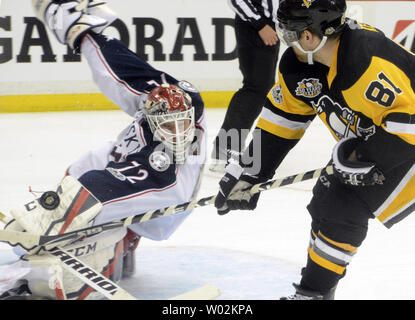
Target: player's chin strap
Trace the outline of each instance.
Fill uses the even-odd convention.
[[[308,64],[310,65],[314,64],[313,57],[314,53],[315,53],[319,50],[326,44],[327,40],[327,36],[323,36],[323,37],[319,45],[313,50],[305,50],[298,41],[294,41],[293,43],[295,46],[297,48],[302,52],[306,54],[307,56]]]
[[[105,231],[143,222],[154,219],[171,215],[180,212],[185,212],[200,207],[214,204],[216,196],[210,196],[201,199],[146,212],[134,216],[130,216],[123,219],[110,222],[56,235],[36,235],[31,233],[7,230],[0,230],[0,242],[5,242],[13,246],[19,245],[29,251],[37,247],[55,246],[69,240],[73,241],[85,236],[90,236],[101,233]],[[329,175],[333,175],[333,166],[331,165],[326,167],[297,174],[278,179],[272,180],[252,186],[250,190],[252,194],[312,179],[319,177],[323,173]]]

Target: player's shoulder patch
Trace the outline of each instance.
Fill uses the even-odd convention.
[[[163,172],[167,170],[172,163],[170,156],[166,153],[162,151],[156,150],[149,155],[149,163],[151,167],[155,170],[159,172]]]
[[[180,80],[177,85],[182,89],[186,91],[192,92],[194,93],[198,93],[199,91],[196,87],[187,81],[183,80]]]
[[[319,79],[315,78],[307,78],[303,79],[299,82],[297,82],[297,87],[294,93],[298,96],[302,96],[306,98],[313,98],[318,96],[322,91],[323,85],[321,84]]]
[[[271,96],[273,100],[276,104],[282,104],[283,102],[283,98],[282,89],[280,84],[278,84],[274,86],[270,91]]]

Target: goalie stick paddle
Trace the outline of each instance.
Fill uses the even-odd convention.
[[[62,266],[66,270],[82,280],[85,283],[110,300],[139,300],[119,286],[114,282],[83,262],[60,247],[55,247],[47,250],[49,254],[59,259]],[[211,300],[215,299],[221,295],[220,290],[215,286],[211,284],[208,284],[167,299],[168,300]],[[0,212],[0,221],[6,224],[9,222],[9,218]]]
[[[81,237],[94,235],[112,229],[123,227],[166,216],[176,213],[191,210],[195,208],[209,205],[214,203],[216,196],[210,196],[201,199],[146,212],[134,216],[130,216],[123,219],[77,230],[58,235],[37,235],[23,232],[4,230],[0,230],[0,241],[8,243],[13,246],[18,245],[29,251],[39,246],[54,246],[64,241],[75,240]],[[313,170],[302,173],[281,178],[254,185],[250,190],[252,194],[289,185],[316,178],[324,172],[329,175],[333,174],[333,166],[329,166]]]
[[[85,283],[110,300],[138,300],[111,280],[93,269],[93,268],[84,263],[74,256],[62,248],[58,247],[56,247],[47,250],[49,254],[57,258],[64,269],[80,279]],[[0,212],[0,221],[6,224],[11,220]]]
[[[66,251],[62,248],[57,247],[48,250],[49,254],[58,258],[65,269],[80,279],[88,285],[107,298],[111,300],[139,300],[114,282]],[[217,287],[211,284],[210,284],[194,289],[173,297],[166,299],[169,300],[212,300],[217,298],[221,293]]]
[[[50,254],[58,258],[65,269],[80,279],[98,292],[102,294],[107,298],[111,300],[137,300],[137,299],[115,283],[78,259],[63,249],[58,247],[47,250]]]

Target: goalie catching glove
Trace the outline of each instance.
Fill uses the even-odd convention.
[[[251,176],[243,174],[243,169],[237,161],[231,160],[225,169],[225,174],[219,183],[219,191],[215,199],[215,206],[219,215],[227,214],[231,210],[253,210],[256,208],[259,197],[259,193],[251,194],[250,189],[254,184],[258,183],[257,179]]]
[[[339,141],[334,147],[332,156],[334,171],[337,178],[343,183],[356,186],[371,186],[377,184],[383,184],[385,177],[379,168],[377,168],[375,163],[368,161],[364,161],[362,155],[358,152],[358,148],[363,142],[363,140],[356,138],[347,138]]]

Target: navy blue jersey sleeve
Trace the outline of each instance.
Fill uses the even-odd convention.
[[[166,73],[162,71],[157,70],[144,60],[138,56],[119,40],[114,38],[107,38],[106,36],[92,33],[90,35],[98,46],[103,57],[110,68],[120,80],[126,82],[130,87],[139,92],[146,93],[148,92],[156,86],[163,83],[170,83],[174,84],[178,82],[178,80]]]
[[[156,69],[147,62],[138,56],[123,43],[117,39],[111,38],[91,32],[87,36],[84,41],[82,48],[82,52],[87,59],[91,68],[95,82],[105,95],[123,110],[132,115],[138,110],[140,103],[153,88],[162,84],[167,83],[175,85],[187,92],[192,97],[192,105],[195,107],[196,121],[198,121],[203,113],[204,106],[202,98],[198,89],[187,81],[179,80],[167,73]]]
[[[147,146],[138,153],[134,153],[128,156],[125,161],[119,163],[111,161],[104,170],[91,170],[82,175],[79,179],[82,185],[86,188],[103,203],[136,195],[141,193],[159,191],[170,187],[176,184],[176,167],[173,163],[171,155],[157,149],[157,143]]]

